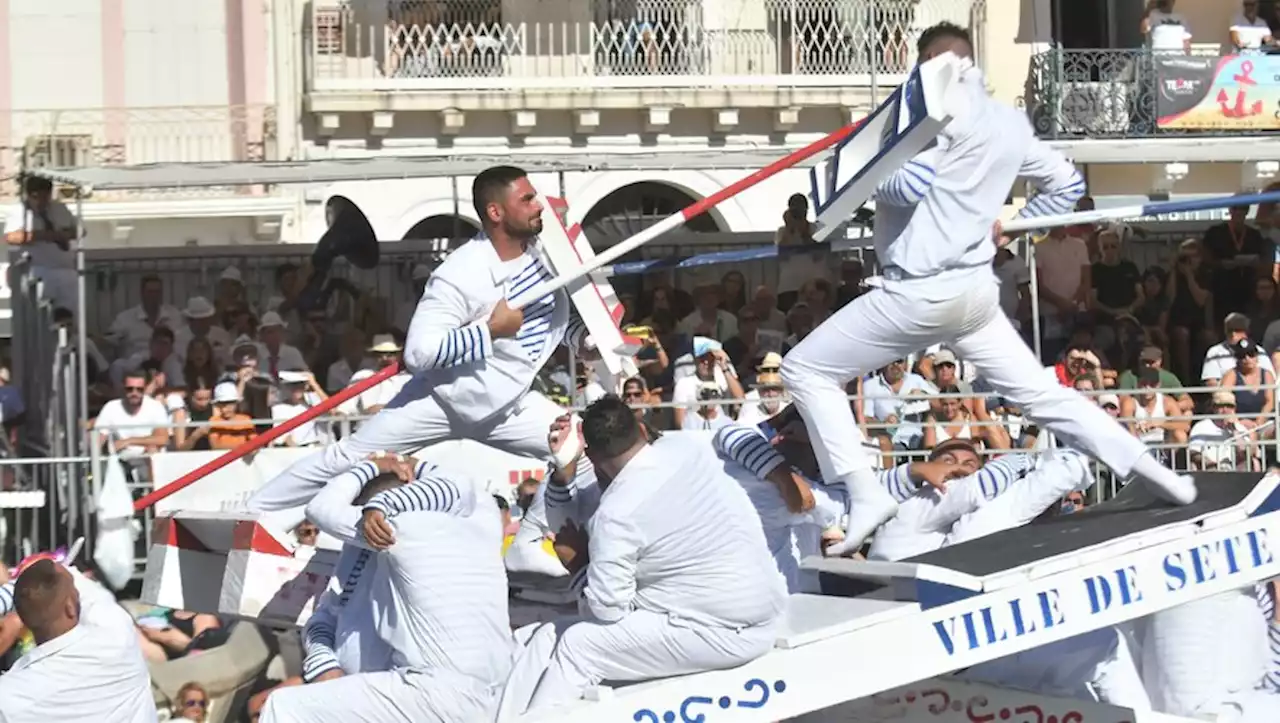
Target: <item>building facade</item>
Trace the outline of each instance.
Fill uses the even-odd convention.
[[[1041,135],[1064,148],[1084,167],[1095,197],[1225,193],[1269,183],[1277,171],[1271,137],[1280,98],[1264,98],[1266,118],[1188,127],[1162,121],[1161,84],[1204,82],[1171,77],[1141,45],[1139,13],[1118,0],[1066,4],[1056,0],[327,0],[230,0],[180,4],[158,0],[0,0],[0,161],[5,167],[348,158],[489,155],[563,161],[567,170],[533,176],[541,191],[569,198],[571,215],[597,244],[608,244],[754,170],[733,166],[732,149],[774,150],[779,155],[865,115],[889,94],[915,62],[914,43],[921,29],[945,19],[971,29],[994,95],[1026,106]],[[91,248],[265,245],[314,242],[325,228],[324,207],[334,195],[355,201],[384,240],[467,236],[477,223],[469,198],[470,177],[346,182],[328,185],[151,190],[91,195],[82,202]],[[787,171],[692,223],[694,232],[770,232],[779,225],[786,195],[809,188],[806,172]],[[1176,0],[1193,33],[1193,54],[1215,57],[1228,51],[1230,18],[1240,11],[1230,0]],[[726,151],[724,160],[696,168],[592,171],[582,160],[601,154]]]

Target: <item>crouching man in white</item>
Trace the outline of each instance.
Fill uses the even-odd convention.
[[[507,611],[506,579],[501,559],[501,523],[498,508],[489,495],[477,494],[477,485],[463,477],[393,457],[391,462],[365,462],[334,479],[307,507],[307,515],[323,530],[350,544],[372,549],[374,544],[389,545],[381,554],[373,594],[381,611],[377,619],[377,633],[391,647],[390,670],[338,676],[309,685],[280,689],[271,695],[261,717],[263,723],[320,721],[386,723],[401,721],[449,723],[492,719],[511,664],[513,644]],[[369,516],[379,533],[371,541],[361,528],[362,507],[354,504],[364,490],[369,501],[364,507],[378,514]],[[392,511],[396,496],[418,496],[430,508],[398,513]]]
[[[602,491],[599,506],[588,526],[589,538],[575,541],[574,565],[588,568],[582,607],[586,618],[565,628],[529,709],[542,710],[575,700],[601,681],[635,681],[733,667],[750,661],[771,650],[784,615],[786,596],[783,580],[772,563],[759,520],[747,495],[703,436],[669,435],[650,445],[630,409],[612,394],[591,405],[583,414],[582,431],[586,457],[592,462]]]
[[[0,586],[0,618],[15,609],[24,626],[31,631],[37,645],[0,678],[0,720],[4,723],[154,723],[157,719],[148,672],[132,618],[107,590],[76,571],[44,558],[25,567],[16,582]],[[0,575],[7,576],[7,568],[0,564]]]

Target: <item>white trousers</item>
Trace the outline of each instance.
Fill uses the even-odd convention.
[[[350,675],[323,682],[279,689],[270,694],[260,716],[261,723],[443,723],[492,720],[497,710],[500,691],[494,686],[486,687],[468,677],[440,671],[402,671],[398,670]]]
[[[846,396],[845,385],[851,380],[934,344],[947,343],[1002,395],[1021,403],[1028,417],[1069,444],[1098,459],[1125,478],[1146,447],[1099,408],[1074,391],[1060,386],[1050,377],[998,306],[998,282],[991,270],[983,268],[953,278],[889,281],[852,301],[815,329],[785,357],[782,370],[785,385],[805,420],[825,479],[832,482],[865,475],[873,467]]]
[[[772,649],[778,634],[777,625],[764,625],[738,630],[670,620],[666,615],[645,611],[635,611],[616,623],[608,624],[589,620],[567,623],[531,703],[529,711],[550,708],[577,700],[590,688],[604,681],[639,681],[734,667],[754,660]]]
[[[553,421],[563,413],[560,407],[537,392],[528,392],[508,414],[479,425],[465,424],[444,408],[419,379],[414,379],[385,407],[350,435],[300,460],[257,491],[247,502],[250,513],[282,513],[272,517],[279,530],[291,529],[302,522],[304,515],[298,505],[305,505],[332,479],[375,452],[384,451],[403,453],[450,439],[469,438],[514,454],[549,460],[548,434]]]
[[[969,668],[960,677],[968,680],[1040,693],[1049,696],[1098,701],[1139,711],[1151,711],[1151,702],[1142,681],[1127,637],[1117,629],[1109,627]]]

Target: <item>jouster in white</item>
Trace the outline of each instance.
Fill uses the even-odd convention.
[[[1018,215],[1031,217],[1067,211],[1085,192],[1082,176],[1062,155],[1037,139],[1025,113],[988,98],[981,73],[971,65],[972,47],[966,30],[944,23],[925,32],[919,41],[922,60],[953,52],[961,77],[949,99],[954,102],[953,119],[935,143],[887,180],[877,192],[876,253],[884,266],[883,283],[842,308],[804,339],[783,360],[782,377],[811,433],[824,480],[847,486],[850,505],[848,530],[836,553],[857,550],[875,529],[894,516],[898,505],[878,481],[843,390],[851,379],[942,341],[977,369],[999,393],[1020,403],[1031,419],[1108,465],[1123,478],[1134,474],[1154,484],[1156,493],[1181,505],[1195,500],[1194,482],[1165,468],[1101,409],[1043,376],[1042,367],[999,307],[999,285],[993,270],[993,229],[1010,190],[1019,177],[1028,179],[1041,190]]]
[[[587,330],[573,314],[566,293],[560,289],[516,310],[509,303],[552,277],[538,246],[542,207],[524,171],[509,167],[494,167],[478,175],[472,188],[478,214],[484,221],[485,234],[454,250],[428,281],[408,331],[404,362],[415,377],[380,411],[353,434],[300,461],[254,494],[247,504],[252,512],[275,512],[273,529],[288,529],[301,520],[297,508],[312,498],[329,480],[376,451],[404,452],[447,439],[469,438],[518,455],[549,459],[546,437],[548,427],[561,412],[559,406],[529,389],[535,376],[561,343],[576,351],[584,342]]]
[[[49,560],[40,560],[24,568],[17,581],[0,587],[0,617],[15,610],[38,644],[0,678],[0,723],[154,723],[157,718],[147,666],[138,643],[138,633],[132,618],[105,588],[76,571]]]
[[[501,559],[502,520],[492,497],[478,493],[478,485],[465,477],[420,464],[412,482],[401,485],[394,467],[388,471],[377,462],[365,462],[336,478],[308,505],[307,514],[323,530],[348,544],[375,551],[362,526],[362,513],[368,511],[386,525],[392,543],[381,553],[374,583],[378,610],[376,630],[390,648],[390,670],[346,676],[273,692],[262,715],[262,721],[364,721],[383,723],[390,721],[479,721],[492,719],[511,666],[514,646],[508,614],[506,578]]]
[[[583,437],[602,492],[585,539],[558,538],[557,543],[583,546],[587,582],[581,605],[583,620],[569,626],[561,637],[530,705],[530,711],[546,709],[578,699],[586,690],[604,680],[633,681],[739,666],[764,654],[773,646],[785,608],[785,586],[772,563],[758,518],[747,495],[703,436],[670,434],[650,444],[629,408],[615,397],[605,397],[583,412]]]
[[[378,573],[378,556],[374,551],[344,543],[331,583],[339,583],[338,590],[328,589],[321,597],[303,631],[304,658],[302,665],[302,678],[309,684],[337,671],[346,674],[381,671],[390,669],[390,647],[378,634],[375,624],[375,590],[381,590],[374,583]]]

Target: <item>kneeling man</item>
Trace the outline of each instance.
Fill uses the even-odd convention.
[[[785,614],[786,587],[769,552],[759,517],[746,493],[705,438],[699,435],[668,435],[650,443],[628,406],[612,394],[591,405],[582,416],[582,438],[602,491],[598,508],[591,518],[571,565],[586,568],[586,585],[581,606],[584,618],[565,629],[529,707],[539,711],[575,700],[600,681],[634,681],[734,667],[758,658],[772,648]],[[557,544],[567,544],[563,531]]]

